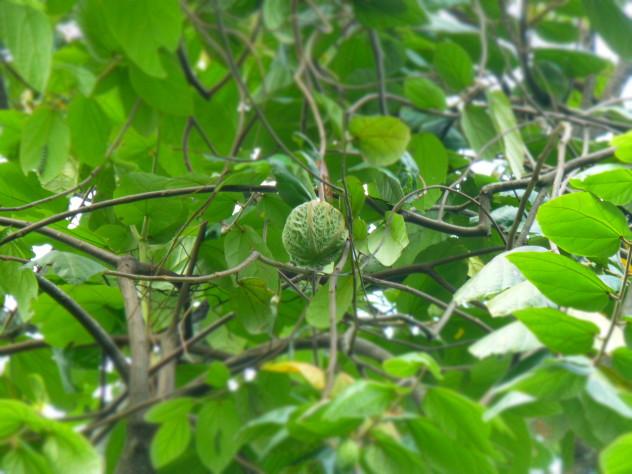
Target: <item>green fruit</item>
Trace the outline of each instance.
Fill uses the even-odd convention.
[[[314,200],[302,204],[293,209],[286,220],[282,235],[282,240],[285,248],[294,263],[311,268],[320,268],[334,261],[339,257],[348,237],[348,233],[342,213],[326,202]]]

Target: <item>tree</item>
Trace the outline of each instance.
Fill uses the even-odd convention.
[[[0,85],[0,287],[5,306],[0,314],[0,460],[6,473],[249,473],[524,473],[561,464],[566,472],[632,473],[632,350],[630,277],[632,183],[632,118],[621,95],[630,72],[632,23],[615,0],[522,1],[466,0],[187,0],[0,0],[0,39],[4,48]]]

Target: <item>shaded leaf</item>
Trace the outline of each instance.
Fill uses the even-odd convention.
[[[445,95],[442,89],[430,80],[423,77],[413,77],[405,79],[404,86],[405,96],[417,107],[424,109],[431,109],[444,110],[446,107],[446,102]]]
[[[36,265],[46,270],[50,269],[55,274],[65,281],[70,284],[79,284],[89,279],[93,276],[106,271],[105,267],[93,259],[69,252],[63,252],[54,250],[33,261],[29,266]]]
[[[369,250],[380,263],[385,266],[390,266],[394,264],[400,256],[403,249],[407,247],[409,242],[406,226],[403,216],[388,211],[385,215],[385,226],[369,234],[368,243]]]
[[[459,91],[472,84],[474,77],[474,71],[471,59],[467,52],[460,46],[455,43],[445,41],[438,44],[435,50],[434,57],[434,65],[438,73],[445,82],[452,88]]]
[[[69,130],[62,116],[58,111],[45,107],[39,107],[26,121],[22,135],[20,151],[20,162],[23,172],[35,171],[43,183],[47,183],[60,175],[68,158],[70,146],[70,135]]]
[[[320,287],[312,298],[307,307],[306,318],[307,322],[314,327],[323,329],[330,327],[329,304],[329,284],[325,284]],[[336,320],[340,321],[351,304],[353,297],[353,286],[354,282],[352,276],[344,276],[338,278],[336,289]]]
[[[160,60],[159,49],[163,48],[169,51],[174,51],[177,47],[181,32],[182,14],[177,0],[139,0],[131,3],[126,0],[109,0],[104,3],[105,17],[109,28],[117,41],[131,60],[148,75],[155,77],[165,77],[166,73]]]
[[[611,48],[615,51],[622,57],[628,59],[632,59],[632,39],[630,35],[632,28],[632,20],[622,11],[614,0],[583,0],[582,2],[585,10],[590,20],[592,27],[601,35]]]
[[[240,446],[237,435],[241,427],[241,422],[234,401],[229,400],[210,400],[206,402],[199,413],[195,439],[197,454],[204,465],[214,473],[221,473],[232,461]]]
[[[498,90],[487,93],[490,113],[498,133],[502,138],[505,150],[505,155],[508,161],[513,174],[518,178],[522,176],[524,172],[523,166],[526,148],[524,143],[509,101],[502,91]]]
[[[24,80],[37,90],[43,93],[50,73],[53,48],[53,31],[48,18],[44,12],[26,2],[5,0],[0,3],[0,38],[4,46],[10,51],[12,58],[12,65]]]

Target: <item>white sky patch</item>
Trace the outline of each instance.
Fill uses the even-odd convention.
[[[1,357],[0,358],[0,374],[3,374],[5,369],[6,364],[9,362],[10,358],[7,356],[3,356]]]
[[[387,339],[391,339],[394,337],[395,333],[395,328],[391,326],[386,326],[383,330],[384,335]]]
[[[73,196],[70,200],[68,208],[70,210],[74,210],[78,209],[85,204],[90,204],[87,200],[81,197]],[[81,217],[81,213],[72,217],[68,226],[69,229],[73,229],[79,226]]]
[[[239,388],[239,383],[234,379],[229,379],[227,385],[229,391],[232,392],[236,392]]]
[[[48,418],[60,418],[66,415],[65,413],[54,408],[53,406],[47,404],[46,403],[41,410],[42,415],[43,415]]]
[[[233,215],[235,215],[239,213],[243,208],[240,204],[235,204],[232,214]]]
[[[420,335],[421,331],[419,327],[417,326],[411,325],[410,327],[410,331],[411,335],[416,336]]]
[[[250,158],[253,160],[257,160],[260,156],[261,152],[261,148],[259,147],[255,147],[252,152],[251,151]]]
[[[619,58],[617,54],[613,52],[610,48],[600,36],[597,36],[595,43],[595,51],[598,55],[610,60],[615,63],[615,64],[619,62]]]
[[[471,168],[476,174],[486,175],[491,176],[496,168],[496,164],[492,161],[479,160],[472,165]]]
[[[0,156],[0,164],[7,163],[8,161],[8,160],[5,156],[1,155]],[[2,131],[2,127],[0,127],[0,134]]]
[[[367,295],[367,299],[375,308],[383,314],[388,314],[393,312],[394,308],[393,304],[385,297],[383,291],[377,291]]]
[[[17,304],[17,300],[11,295],[8,294],[4,296],[4,303],[3,305],[5,310],[10,312],[16,310],[18,305]]]
[[[52,245],[48,244],[45,244],[41,245],[37,245],[32,247],[32,251],[33,251],[35,255],[34,259],[38,259],[49,253],[53,249]]]
[[[251,382],[256,378],[257,372],[255,369],[251,368],[246,368],[243,373],[244,381],[247,382]]]
[[[78,25],[75,21],[67,21],[69,22],[59,23],[56,28],[59,33],[61,34],[64,39],[64,41],[68,43],[78,39],[82,38],[82,33]]]

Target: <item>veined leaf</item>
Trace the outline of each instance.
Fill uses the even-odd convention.
[[[600,201],[590,193],[584,192],[563,195],[541,206],[538,212],[537,220],[545,236],[565,250],[578,255],[592,257],[608,257],[614,254],[618,249],[621,238],[631,238],[632,234],[622,213],[612,204]]]
[[[611,289],[596,276],[591,270],[567,257],[549,252],[526,252],[509,254],[506,258],[519,268],[522,274],[546,296],[556,303],[562,306],[569,306],[590,311],[601,310],[607,303]]]
[[[575,318],[552,308],[532,308],[516,311],[515,316],[533,332],[540,341],[548,347],[551,351],[563,354],[583,354],[588,352],[592,349],[595,336],[599,333],[599,328],[593,323]]]

